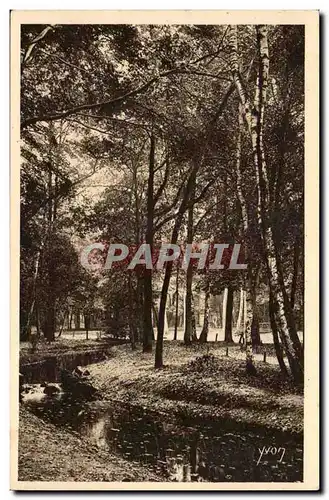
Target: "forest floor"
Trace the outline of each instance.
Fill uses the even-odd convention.
[[[19,426],[19,464],[18,477],[20,481],[134,481],[160,481],[161,477],[142,465],[127,461],[118,455],[109,455],[108,451],[103,451],[80,436],[43,420],[37,417],[25,409],[21,407]]]
[[[239,345],[231,345],[226,356],[226,345],[211,342],[206,345],[194,344],[188,347],[172,340],[164,344],[164,357],[165,367],[160,370],[154,370],[154,353],[146,354],[138,350],[132,351],[129,345],[115,346],[111,348],[111,356],[109,360],[88,366],[92,383],[102,394],[104,399],[132,404],[157,412],[186,419],[212,422],[225,421],[225,425],[254,427],[302,435],[303,429],[303,391],[301,387],[294,386],[291,380],[283,378],[277,365],[256,361],[257,376],[247,375],[245,371],[245,354],[240,349]]]

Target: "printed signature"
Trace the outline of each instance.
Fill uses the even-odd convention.
[[[259,457],[257,463],[257,465],[259,465],[263,456],[271,455],[280,457],[279,462],[280,463],[281,463],[285,454],[286,450],[285,448],[281,447],[277,448],[272,446],[265,447],[264,445],[262,449],[258,448],[259,453]]]

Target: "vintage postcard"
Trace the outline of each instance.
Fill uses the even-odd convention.
[[[23,490],[319,490],[319,122],[319,12],[308,11],[53,11],[12,11],[11,22],[11,489]]]

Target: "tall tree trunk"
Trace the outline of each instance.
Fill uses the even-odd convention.
[[[143,312],[144,306],[143,296],[144,280],[143,276],[137,274],[137,280],[136,289],[131,288],[133,298],[135,303],[134,332],[134,343],[142,341],[144,328]],[[138,179],[137,175],[138,171],[138,163],[139,157],[142,152],[143,151],[147,141],[145,141],[138,156],[138,160],[132,164],[132,174],[133,194],[132,203],[134,204],[135,220],[135,244],[137,249],[141,242],[141,218],[140,197],[138,189]]]
[[[243,289],[242,287],[240,290],[239,304],[239,308],[236,326],[236,332],[237,334],[240,333],[241,329],[242,322],[243,316],[243,302],[244,298]]]
[[[35,305],[35,315],[36,321],[37,337],[40,338],[41,336],[40,318],[40,310],[38,300],[36,300]]]
[[[233,292],[233,288],[229,286],[227,296],[226,315],[225,330],[224,341],[228,343],[233,343],[232,330],[232,325],[233,303],[233,299],[234,295]]]
[[[252,344],[252,336],[251,331],[253,316],[253,311],[252,304],[251,295],[249,290],[247,290],[245,303],[246,309],[245,337],[246,357],[246,369],[247,373],[252,375],[256,375],[257,373],[254,363]]]
[[[205,291],[204,313],[204,318],[203,327],[199,339],[200,343],[206,343],[208,338],[209,328],[209,318],[210,306],[209,302],[210,298],[210,291],[209,282],[207,282],[207,285]]]
[[[174,340],[177,340],[178,323],[179,301],[179,265],[177,265],[176,278],[175,300],[175,315],[174,334]]]
[[[55,264],[51,255],[50,247],[51,243],[51,237],[53,230],[53,225],[55,212],[54,207],[54,192],[52,170],[52,166],[49,162],[48,175],[48,194],[49,198],[48,207],[48,233],[47,235],[48,239],[47,243],[48,249],[47,287],[45,328],[45,336],[48,341],[51,342],[55,340],[56,321],[56,312],[55,303],[56,299],[53,288],[55,272]]]
[[[224,334],[224,338],[225,337],[226,321],[227,303],[228,290],[229,289],[225,288],[223,294],[222,313],[222,330]]]
[[[163,365],[163,347],[164,325],[164,318],[169,287],[172,270],[173,261],[168,261],[165,270],[165,274],[162,287],[160,300],[159,315],[158,330],[156,346],[155,361],[155,368],[161,368]],[[188,203],[190,198],[191,190],[195,183],[194,179],[199,166],[197,162],[195,162],[187,182],[179,209],[175,219],[174,227],[172,233],[171,244],[175,244],[177,243],[179,231],[182,223],[184,214],[188,206]]]
[[[261,345],[260,331],[259,324],[259,316],[257,302],[257,293],[260,267],[257,265],[254,275],[251,275],[249,282],[250,282],[251,290],[250,289],[251,296],[253,315],[252,323],[251,328],[252,344],[253,348]]]
[[[69,310],[65,309],[60,326],[59,332],[57,336],[57,338],[60,338],[64,329],[66,317],[68,313],[68,311]]]
[[[55,341],[56,320],[55,301],[52,295],[53,294],[48,293],[47,308],[45,323],[45,338],[50,342]]]
[[[39,273],[40,261],[43,246],[42,242],[41,245],[38,251],[37,252],[33,277],[32,290],[32,300],[30,308],[28,313],[27,320],[25,328],[26,336],[28,337],[30,332],[33,314],[35,309],[36,299],[36,287]]]
[[[146,229],[145,242],[150,245],[151,251],[153,250],[153,234],[154,230],[153,226],[154,222],[154,179],[155,157],[155,138],[153,133],[150,138],[149,170],[148,175],[147,198],[147,214]],[[152,305],[153,301],[152,294],[152,269],[145,269],[144,274],[144,311],[143,344],[143,352],[152,352],[152,339],[154,335],[152,323]]]
[[[284,272],[284,268],[281,257],[282,253],[282,246],[281,229],[278,225],[277,217],[274,217],[274,221],[272,225],[274,250],[276,259],[280,285],[283,295],[285,313],[291,338],[294,348],[298,355],[303,367],[303,352],[301,343],[297,332],[296,319],[294,315],[294,298],[296,282],[294,279],[298,274],[298,263],[300,250],[301,246],[299,240],[299,235],[295,238],[294,251],[293,274],[292,285],[289,296],[288,291],[288,287],[285,281]],[[283,174],[285,162],[286,144],[286,136],[289,129],[290,100],[289,79],[289,71],[287,66],[286,73],[285,98],[283,104],[284,113],[283,116],[280,137],[280,154],[281,158],[276,169],[273,182],[270,188],[270,194],[273,199],[273,213],[276,214],[280,212],[280,202],[283,180]]]
[[[72,330],[73,312],[74,311],[70,311],[69,316],[69,330]]]
[[[158,323],[158,311],[155,303],[153,300],[152,308],[154,321],[154,325],[157,325]]]
[[[185,321],[184,342],[185,345],[189,345],[191,343],[193,334],[193,325],[192,296],[193,272],[193,267],[190,259],[188,266],[186,274],[186,302],[185,311],[186,317]],[[187,233],[187,244],[193,244],[193,214],[194,208],[192,202],[188,210]],[[191,192],[191,198],[193,201],[195,194],[195,187],[196,175],[193,175],[192,181]]]
[[[299,261],[300,251],[301,245],[300,238],[297,236],[295,240],[294,249],[293,271],[292,281],[291,285],[290,300],[292,310],[294,310],[295,304],[296,291],[297,289],[298,275]]]
[[[168,323],[167,314],[167,309],[166,307],[164,318],[164,335],[168,335],[169,331]]]
[[[244,337],[244,341],[245,343],[246,333],[247,315],[247,293],[245,289],[244,292],[244,299],[243,316],[243,327]]]
[[[144,323],[143,319],[144,301],[144,294],[143,290],[144,286],[144,277],[139,275],[137,275],[136,298],[136,315],[137,337],[136,341],[142,342],[143,338]]]
[[[238,91],[243,110],[243,114],[251,140],[256,177],[257,197],[257,214],[259,227],[261,228],[264,253],[270,289],[275,303],[275,315],[280,337],[288,358],[291,371],[296,382],[302,381],[303,375],[303,367],[302,358],[293,329],[293,319],[291,315],[287,316],[285,300],[285,293],[282,288],[283,284],[280,280],[277,256],[275,249],[272,221],[269,211],[270,190],[263,141],[264,114],[268,81],[269,60],[267,34],[267,27],[263,25],[256,25],[257,46],[259,57],[259,68],[256,82],[254,104],[251,106],[241,81],[239,66],[237,44],[237,26],[231,27],[230,34],[231,69],[234,82]]]
[[[303,367],[303,354],[302,347],[297,331],[296,323],[291,302],[290,298],[288,294],[284,278],[283,268],[280,255],[279,256],[278,246],[274,238],[275,253],[279,279],[279,286],[281,287],[285,314],[287,321],[290,336],[294,349],[297,354],[301,364]]]
[[[251,328],[252,344],[253,348],[257,347],[261,345],[260,330],[259,314],[256,312],[253,306],[253,315]]]
[[[84,323],[86,335],[86,340],[90,339],[89,338],[90,321],[90,315],[87,313],[88,314],[84,314]]]
[[[246,292],[242,292],[244,295],[244,331],[246,350],[246,370],[250,373],[257,373],[253,363],[252,347],[247,346],[247,337],[249,343],[249,326],[250,328],[251,344],[252,346],[256,344],[259,336],[259,330],[256,317],[256,309],[255,286],[252,272],[252,268],[254,265],[254,259],[252,259],[250,249],[251,245],[249,233],[249,220],[246,201],[242,188],[241,162],[242,148],[242,130],[243,124],[242,107],[240,103],[239,107],[238,120],[238,131],[236,155],[237,190],[238,198],[241,208],[242,222],[245,241],[245,258],[248,264],[247,275],[247,288]],[[253,313],[253,319],[250,321],[250,302]],[[247,308],[247,293],[248,295],[248,303],[249,311]],[[241,334],[239,342],[243,339]]]
[[[134,303],[133,299],[134,295],[133,290],[131,274],[132,273],[128,272],[128,298],[129,302],[128,306],[129,310],[129,331],[130,339],[132,350],[136,350],[136,339],[137,333],[136,322],[134,316],[133,303]]]
[[[192,342],[197,342],[197,334],[196,325],[195,308],[194,295],[192,292],[191,316],[191,322],[192,332],[192,336],[191,338]]]
[[[81,325],[80,318],[80,312],[81,314],[80,308],[77,308],[75,314],[75,328],[76,330],[80,330]]]
[[[193,274],[193,270],[191,265],[189,265],[187,270],[186,279],[186,294],[185,301],[186,299],[185,306],[185,323],[184,340],[184,344],[188,346],[191,342],[192,336],[192,288]]]
[[[275,307],[272,295],[270,293],[269,308],[269,312],[271,328],[273,336],[273,341],[276,354],[281,371],[284,375],[288,375],[287,367],[286,366],[284,361],[282,347],[280,343],[276,321],[275,314]]]

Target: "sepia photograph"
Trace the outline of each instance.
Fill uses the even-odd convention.
[[[141,11],[137,12],[93,11],[15,11],[11,13],[11,114],[12,134],[11,175],[11,379],[11,489],[250,490],[317,490],[319,486],[319,421],[318,181],[318,12],[314,11]]]

